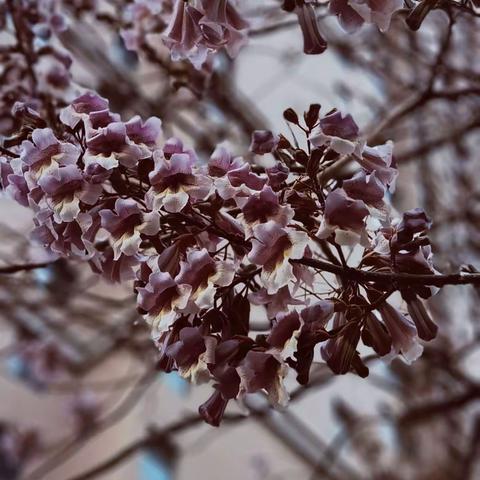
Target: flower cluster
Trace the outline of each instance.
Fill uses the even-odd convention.
[[[241,48],[247,41],[248,22],[242,17],[231,0],[197,0],[190,2],[182,0],[163,0],[155,3],[150,0],[136,0],[127,11],[127,28],[122,30],[122,36],[128,49],[138,51],[145,45],[151,46],[162,41],[170,49],[172,60],[188,59],[198,70],[211,58],[211,54],[223,49],[232,57],[236,56]]]
[[[20,0],[10,3],[8,9],[4,4],[0,10],[0,25],[5,26],[6,40],[2,47],[2,80],[0,88],[0,133],[6,135],[16,130],[28,120],[34,123],[36,119],[30,118],[25,109],[18,106],[17,101],[35,110],[44,113],[58,104],[65,104],[72,100],[79,92],[72,80],[70,69],[72,62],[71,55],[54,40],[67,29],[68,23],[60,8],[60,2],[56,0],[42,0],[36,1]],[[12,116],[9,112],[16,106]],[[7,139],[7,146],[11,142]]]
[[[229,401],[260,390],[266,392],[274,405],[285,405],[289,397],[282,381],[290,368],[296,371],[299,383],[307,383],[316,345],[321,344],[321,356],[336,375],[353,371],[364,377],[369,372],[358,351],[360,341],[381,356],[401,355],[409,362],[421,353],[420,339],[431,340],[437,331],[421,299],[434,294],[430,287],[397,285],[376,278],[362,279],[350,272],[434,274],[427,233],[431,222],[422,210],[412,210],[397,219],[389,207],[386,194],[393,189],[397,173],[390,143],[373,147],[366,146],[352,117],[334,110],[322,115],[320,105],[312,105],[301,120],[291,108],[285,112],[285,119],[305,135],[305,148],[267,131],[254,132],[250,151],[270,157],[270,167],[261,168],[233,155],[223,143],[206,159],[201,159],[178,138],[163,139],[160,119],[135,117],[125,122],[109,109],[108,100],[87,91],[61,111],[62,130],[56,134],[49,128],[37,128],[7,156],[0,159],[0,176],[3,188],[20,203],[35,211],[33,236],[55,255],[87,261],[94,271],[115,282],[133,281],[139,309],[150,326],[159,352],[159,368],[167,372],[175,370],[193,381],[212,381],[215,393],[199,409],[206,421],[217,426]],[[331,172],[345,155],[357,161],[357,171],[352,177],[337,181]],[[254,336],[253,312],[263,311],[270,331]],[[407,308],[403,312],[386,301],[395,291],[400,292]],[[346,260],[345,250],[350,250],[352,267]]]
[[[156,2],[149,0],[137,0],[128,8],[124,19],[125,27],[122,31],[122,36],[128,49],[140,52],[143,47],[156,48],[161,40],[169,48],[172,60],[188,59],[198,70],[211,59],[212,54],[224,49],[231,57],[235,57],[243,45],[247,44],[249,24],[232,0],[164,0]],[[328,13],[337,16],[340,24],[346,32],[351,33],[356,31],[365,23],[375,24],[382,31],[386,31],[389,27],[392,15],[403,6],[403,0],[382,0],[377,2],[356,0],[330,0]],[[304,52],[308,54],[321,54],[327,49],[327,43],[320,32],[314,0],[284,0],[282,9],[296,14],[304,39]]]

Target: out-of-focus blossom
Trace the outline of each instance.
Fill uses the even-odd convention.
[[[322,54],[327,48],[327,43],[320,32],[320,31],[314,7],[309,0],[295,0],[294,12],[296,12],[303,36],[304,44],[303,52],[307,54]]]
[[[194,6],[182,0],[177,0],[174,9],[170,22],[163,35],[164,41],[170,49],[173,60],[188,59],[197,68],[201,68],[207,59],[209,54],[224,48],[231,57],[235,57],[246,42],[246,31],[248,24],[241,16],[229,0],[202,0]]]
[[[263,288],[256,292],[251,293],[249,297],[250,301],[255,305],[264,305],[266,308],[268,318],[273,318],[277,316],[277,314],[284,312],[288,310],[289,305],[301,305],[304,301],[293,297],[288,286],[285,286],[280,288],[275,294],[269,294],[265,288]]]
[[[352,33],[358,30],[362,26],[364,22],[374,24],[383,32],[388,31],[392,16],[396,11],[402,8],[403,4],[403,0],[381,0],[377,1],[371,0],[332,0],[330,3],[330,13],[337,16],[342,27],[347,33]]]
[[[275,136],[271,131],[265,130],[258,130],[253,132],[249,149],[254,153],[261,155],[265,154],[270,153],[275,149],[277,145],[279,140],[278,136]]]

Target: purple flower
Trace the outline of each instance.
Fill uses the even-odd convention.
[[[47,175],[52,175],[59,179],[59,171],[60,167],[70,165],[75,165],[80,155],[80,151],[73,145],[69,143],[61,143],[54,135],[50,128],[33,130],[32,137],[33,142],[25,141],[21,145],[20,158],[26,167],[33,182],[36,182],[43,177]]]
[[[262,190],[267,181],[267,178],[257,175],[251,171],[251,166],[246,163],[242,163],[240,167],[229,170],[226,176],[216,179],[215,183],[215,187],[219,196],[225,200],[234,199],[238,206],[242,207],[251,195],[253,190],[258,191]]]
[[[60,112],[60,120],[66,125],[73,129],[77,126],[80,121],[84,121],[85,122],[89,120],[89,114],[95,112],[108,111],[109,103],[106,99],[93,92],[86,92],[72,101],[72,103]]]
[[[140,245],[142,240],[141,235],[153,235],[157,234],[160,228],[160,217],[158,212],[150,212],[146,213],[142,212],[137,203],[132,199],[117,199],[115,203],[114,211],[108,210],[103,210],[99,212],[102,227],[106,229],[111,235],[114,254],[114,260],[118,260],[121,254],[128,256],[136,255],[139,251]]]
[[[294,311],[290,312],[283,312],[278,314],[272,324],[270,332],[266,340],[271,347],[283,351],[287,344],[294,336],[298,336],[301,325],[300,318],[298,312]]]
[[[254,393],[262,390],[267,392],[269,399],[274,406],[285,406],[288,402],[289,396],[283,384],[283,379],[286,374],[286,366],[272,354],[268,352],[250,350],[246,355],[237,368],[237,371],[240,378],[240,394],[245,393]]]
[[[319,28],[314,7],[309,2],[309,0],[295,0],[295,9],[302,32],[304,41],[304,53],[309,54],[322,54],[327,48],[327,43],[321,34]]]
[[[173,323],[180,313],[187,306],[192,287],[187,284],[179,284],[173,279],[169,273],[159,272],[153,272],[149,277],[148,282],[144,288],[139,288],[137,300],[138,305],[142,310],[146,312],[145,318],[147,322],[152,328],[152,334],[155,337],[167,330],[169,326]]]
[[[135,279],[135,271],[139,264],[139,259],[134,255],[130,256],[122,254],[116,259],[114,259],[115,255],[112,247],[109,246],[102,251],[97,253],[89,260],[90,266],[93,272],[103,276],[103,278],[112,283],[119,283]]]
[[[208,172],[210,176],[215,177],[222,177],[232,170],[240,169],[245,163],[241,157],[234,157],[229,151],[224,144],[219,144],[214,151],[211,156],[208,165]]]
[[[57,223],[73,221],[80,214],[80,202],[90,205],[94,205],[98,199],[103,187],[99,184],[95,185],[86,183],[80,169],[75,165],[68,165],[59,169],[56,176],[43,176],[39,181],[39,185],[45,194],[48,206],[53,210],[54,215],[54,219]]]
[[[438,330],[438,326],[434,323],[421,300],[416,297],[407,300],[407,309],[417,329],[418,335],[422,340],[429,341],[436,337]]]
[[[342,116],[341,112],[335,111],[320,120],[319,125],[312,130],[309,140],[314,146],[319,147],[327,144],[333,150],[341,155],[352,154],[358,147],[357,137],[359,132],[358,127],[350,115]]]
[[[254,153],[261,155],[265,154],[270,153],[275,149],[279,141],[279,137],[275,135],[270,131],[266,130],[257,130],[252,133],[251,143],[249,149]]]
[[[286,166],[279,162],[278,161],[275,165],[266,169],[266,173],[268,178],[268,185],[272,187],[275,190],[281,186],[281,184],[287,180],[289,175],[289,170]]]
[[[246,227],[247,234],[251,235],[253,229],[256,225],[270,221],[274,221],[280,226],[284,227],[288,225],[293,218],[294,212],[290,206],[286,205],[282,206],[279,201],[278,195],[268,186],[264,186],[260,192],[254,192],[248,199],[242,208],[242,219]]]
[[[352,178],[343,182],[342,187],[343,189],[350,198],[357,200],[361,200],[369,207],[371,207],[371,213],[385,219],[387,216],[388,211],[383,199],[384,198],[386,186],[376,177],[376,171],[369,175],[367,175],[363,170],[355,174]]]
[[[196,201],[205,199],[209,195],[212,183],[210,179],[204,175],[197,172],[194,168],[196,157],[192,151],[188,150],[183,151],[183,147],[178,148],[174,147],[174,153],[169,153],[158,150],[154,152],[155,169],[149,175],[151,187],[146,196],[147,203],[152,210],[157,210],[163,207],[167,212],[180,212],[187,204],[189,200]]]
[[[191,288],[190,301],[195,308],[192,310],[212,308],[216,287],[225,287],[231,284],[234,277],[235,271],[234,264],[226,261],[215,261],[210,255],[206,249],[201,250],[190,250],[187,254],[186,261],[180,263],[180,271],[174,280],[179,284],[188,284]]]
[[[408,363],[415,361],[423,353],[423,347],[418,343],[417,330],[413,322],[388,303],[385,302],[377,308],[392,338],[392,354],[396,355],[400,352]]]
[[[334,233],[337,242],[341,244],[353,245],[357,243],[366,243],[365,232],[365,218],[370,213],[363,200],[355,200],[349,197],[344,189],[336,189],[329,194],[326,199],[324,215],[317,236],[320,238],[327,238]]]
[[[204,336],[201,331],[201,328],[195,327],[186,327],[180,330],[178,340],[167,347],[165,354],[174,360],[181,376],[192,381],[194,383],[201,383],[210,379],[210,373],[207,366],[215,363],[215,348],[217,344],[217,340],[211,336]]]
[[[353,33],[357,31],[364,24],[364,20],[360,14],[351,6],[349,0],[330,0],[329,11],[332,15],[336,15],[341,26],[347,33]]]
[[[53,221],[53,212],[47,208],[39,211],[34,218],[35,227],[31,235],[33,239],[55,254],[63,256],[85,259],[91,258],[95,253],[93,246],[93,240],[100,225],[100,221],[95,221],[89,213],[80,213],[75,220],[67,223],[57,223]]]
[[[293,268],[289,261],[291,259],[299,259],[303,257],[308,241],[308,237],[306,233],[287,228],[283,228],[273,221],[257,225],[253,230],[252,249],[248,256],[249,260],[257,265],[263,266],[260,279],[268,294],[275,294],[280,288],[285,286],[294,279]]]
[[[202,43],[202,34],[199,23],[203,16],[202,12],[182,0],[176,0],[174,11],[169,24],[164,33],[164,42],[170,49],[172,60],[177,61],[183,59],[187,59],[199,70],[207,59],[208,51],[207,46]]]
[[[170,48],[172,60],[188,59],[198,70],[202,67],[211,52],[215,52],[222,48],[226,49],[228,54],[232,57],[236,56],[241,47],[246,43],[247,38],[245,29],[249,26],[228,0],[202,0],[198,9],[181,0],[176,0],[174,11],[169,24],[164,33],[164,42]]]
[[[162,132],[161,121],[158,117],[150,117],[144,122],[139,115],[133,117],[127,122],[125,124],[127,137],[133,142],[138,145],[145,145],[149,147],[155,147]]]
[[[304,301],[294,298],[291,294],[288,286],[284,286],[278,290],[275,294],[269,294],[265,288],[263,288],[257,292],[253,292],[248,296],[251,303],[255,305],[264,305],[267,310],[267,317],[270,319],[275,317],[280,313],[287,311],[289,305],[301,305]]]
[[[393,143],[389,141],[386,144],[373,147],[365,146],[360,156],[355,156],[355,160],[360,164],[367,173],[371,173],[375,172],[376,176],[382,183],[393,191],[398,173],[397,169],[392,166],[393,158]]]
[[[151,157],[151,150],[148,148],[137,145],[127,137],[127,128],[125,124],[121,122],[113,122],[104,127],[98,129],[87,141],[87,150],[84,159],[86,165],[94,163],[102,166],[107,170],[117,167],[119,163],[126,167],[130,168],[135,167],[140,159]]]
[[[344,312],[337,312],[334,317],[333,322],[333,330],[338,332],[330,339],[326,343],[321,349],[322,358],[326,361],[328,365],[335,374],[346,374],[352,369],[355,358],[359,356],[356,350],[360,337],[360,331],[358,323],[354,322],[348,323]]]

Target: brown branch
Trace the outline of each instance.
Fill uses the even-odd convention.
[[[21,265],[14,265],[0,268],[0,274],[9,274],[16,273],[22,271],[28,271],[36,269],[48,267],[48,266],[53,264],[54,262],[51,261],[49,262],[33,263]]]
[[[480,385],[473,385],[471,388],[460,394],[451,397],[445,400],[434,401],[409,409],[408,411],[401,415],[398,421],[401,426],[409,425],[426,421],[437,415],[442,415],[461,408],[471,402],[480,399]]]
[[[458,273],[442,275],[428,274],[415,274],[388,272],[380,272],[368,271],[336,265],[321,260],[306,258],[296,260],[291,260],[292,263],[297,263],[335,274],[345,279],[360,282],[373,282],[387,284],[393,283],[407,285],[424,285],[442,287],[448,285],[480,285],[480,274]]]

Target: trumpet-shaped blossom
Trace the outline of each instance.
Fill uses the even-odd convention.
[[[265,223],[257,225],[253,230],[252,249],[248,257],[250,261],[262,267],[261,280],[268,294],[274,294],[281,288],[285,286],[294,279],[293,268],[289,260],[302,258],[309,239],[305,233],[288,228],[283,228],[274,221],[270,221]]]
[[[187,307],[192,287],[187,284],[179,284],[172,278],[170,274],[162,272],[153,272],[149,277],[146,286],[138,289],[138,297],[137,302],[139,307],[146,312],[146,320],[151,326],[153,331],[153,335],[156,336],[167,329],[179,315],[181,311]]]
[[[102,227],[108,231],[111,236],[114,255],[114,260],[117,260],[121,254],[128,256],[136,255],[139,251],[140,245],[142,240],[140,235],[153,235],[157,234],[160,228],[160,218],[158,212],[143,212],[138,205],[133,199],[117,199],[113,211],[105,209],[99,212]]]

